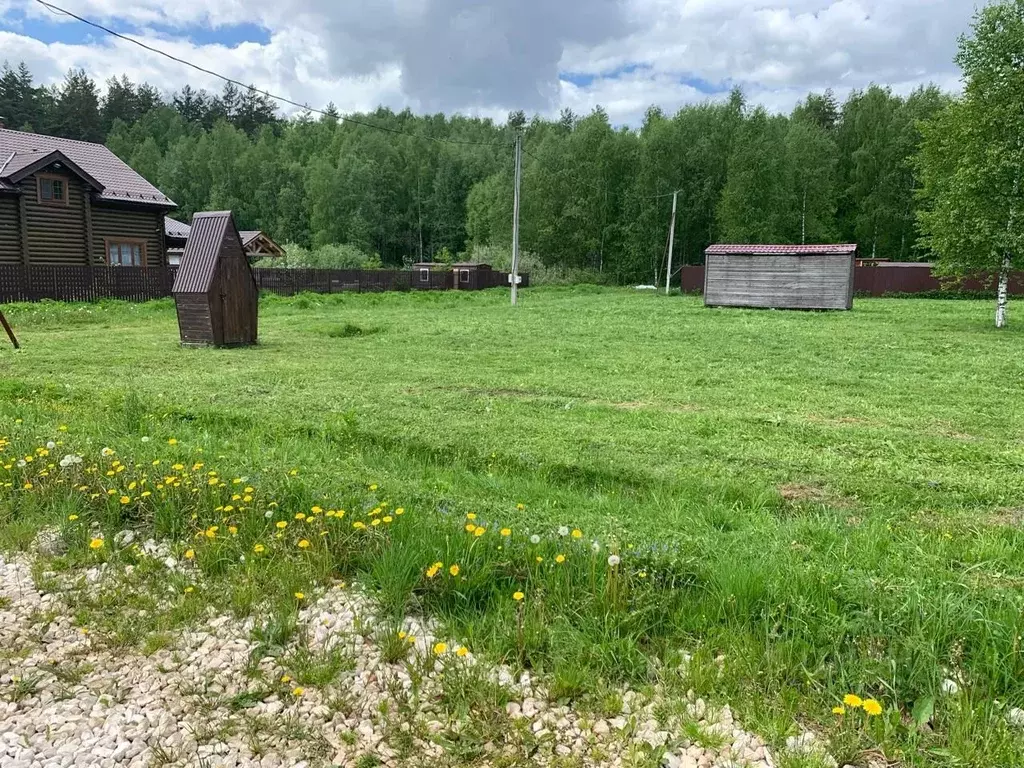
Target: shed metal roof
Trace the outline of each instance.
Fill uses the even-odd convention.
[[[4,164],[3,176],[0,180],[0,189],[14,189],[14,185],[8,180],[11,175],[54,152],[58,152],[102,187],[96,198],[101,201],[119,202],[173,208],[176,204],[120,159],[104,145],[0,128],[0,163]]]
[[[783,245],[741,244],[715,244],[708,247],[704,253],[711,255],[846,255],[856,254],[857,244]]]
[[[221,247],[226,235],[230,230],[237,238],[237,231],[230,211],[195,213],[191,229],[172,288],[172,293],[207,293],[215,275]]]
[[[186,239],[188,236],[191,228],[189,224],[175,220],[169,217],[165,217],[164,221],[165,229],[165,233],[167,237]]]

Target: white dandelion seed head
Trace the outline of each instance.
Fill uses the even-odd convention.
[[[956,695],[960,689],[958,684],[952,679],[947,678],[942,681],[940,688],[943,694],[950,695]]]
[[[52,450],[56,448],[56,444],[55,442],[51,440],[46,443],[46,447],[48,450]]]
[[[146,443],[150,441],[150,437],[148,436],[144,436],[141,438],[141,442]]]
[[[269,510],[264,513],[264,517],[268,520],[272,518],[274,514],[272,510]]]
[[[26,467],[27,463],[24,459],[20,459],[17,462],[17,466],[20,468]]]
[[[591,548],[594,553],[595,553],[599,552],[601,548],[599,541],[595,540],[591,543]]]
[[[537,534],[533,534],[530,538],[530,542],[535,545],[540,543],[541,539],[541,537]]]
[[[246,560],[245,555],[243,554],[239,556],[239,562],[244,563]]]
[[[108,447],[105,447],[101,449],[101,455],[104,456],[109,456],[114,454],[114,450]]]
[[[617,555],[613,554],[608,557],[608,565],[611,567],[617,567],[621,562],[621,558]]]
[[[558,532],[559,536],[565,537],[569,534],[569,530],[567,526],[563,526],[559,527]]]

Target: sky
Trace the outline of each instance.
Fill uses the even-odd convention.
[[[368,111],[380,105],[422,113],[453,112],[503,119],[511,109],[555,117],[563,107],[584,115],[600,104],[616,125],[638,125],[650,104],[670,113],[688,103],[724,98],[735,85],[743,89],[749,102],[786,112],[810,92],[833,88],[838,97],[877,82],[904,94],[927,82],[958,91],[959,73],[953,62],[958,36],[967,31],[977,6],[973,0],[208,0],[199,3],[158,0],[52,0],[55,4],[205,67],[316,108],[332,102],[343,112]],[[65,17],[57,16],[31,0],[0,0],[0,62],[27,63],[40,82],[59,82],[69,68],[82,68],[99,82],[122,73],[171,93],[186,83],[219,92],[223,83]]]

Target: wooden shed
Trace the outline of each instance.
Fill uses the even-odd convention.
[[[258,290],[231,211],[196,213],[172,288],[175,301],[182,344],[188,346],[237,346],[255,344],[257,339]]]
[[[452,265],[453,287],[457,290],[480,290],[492,286],[491,276],[492,268],[489,264],[473,262],[457,262]]]
[[[854,267],[857,248],[856,244],[812,245],[720,245],[711,245],[705,252],[704,300],[705,306],[723,306],[792,309],[851,309],[854,285]]]
[[[452,287],[452,275],[448,264],[437,262],[418,262],[413,264],[411,288],[415,290],[444,290]]]

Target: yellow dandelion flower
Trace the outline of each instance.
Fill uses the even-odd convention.
[[[70,514],[67,519],[70,521],[74,521],[79,519],[79,516],[75,514]]]
[[[441,655],[447,652],[448,646],[444,642],[440,642],[435,644],[433,648],[433,652],[437,655]]]
[[[150,491],[146,490],[148,491],[144,491],[139,495],[143,498],[146,498],[152,495]]]
[[[100,538],[93,538],[90,542],[89,547],[94,550],[98,550],[104,546],[104,540]]]
[[[407,635],[408,634],[404,631],[399,631],[396,636],[400,639],[405,639]]]
[[[250,486],[248,486],[244,488],[244,493],[250,494],[254,492],[254,488]]]
[[[355,529],[362,530],[366,528],[366,524],[361,521],[357,521],[353,523],[353,528]]]
[[[302,549],[306,549],[310,547],[311,546],[309,541],[305,539],[298,541],[298,547]]]
[[[303,592],[295,592],[294,595],[295,599],[300,601],[306,598]]]
[[[232,525],[233,526],[229,526],[228,530],[229,532],[232,536],[237,535],[238,530],[237,527]]]
[[[571,533],[572,537],[577,539],[582,538],[583,534],[581,530],[579,529],[573,529]]]
[[[132,499],[128,496],[122,495],[119,500],[122,505],[130,504],[131,500]]]
[[[178,442],[176,438],[171,438],[167,441],[169,445],[176,445]]]
[[[195,553],[193,549],[188,549],[184,554],[185,559],[190,560],[194,559],[195,555]]]
[[[458,576],[460,572],[460,568],[458,564],[454,564],[449,567],[449,572],[452,577]]]
[[[475,520],[477,519],[477,515],[471,512],[466,515],[466,519],[469,520]]]
[[[403,507],[399,507],[394,510],[394,513],[397,517],[397,515],[401,515],[405,513],[405,511]]]
[[[242,496],[239,494],[233,494],[231,498],[232,501],[238,501],[242,499]]]
[[[525,510],[525,505],[522,503],[517,503],[516,508],[517,510],[521,511]]]
[[[286,528],[288,524],[286,521],[279,521],[275,524],[277,528],[282,530]]]
[[[373,526],[378,526],[382,523],[380,518],[374,518],[371,522],[372,527]]]
[[[859,708],[863,705],[863,701],[860,697],[854,694],[847,694],[843,700],[844,704],[850,707],[855,708]]]
[[[189,586],[184,589],[185,594],[191,593],[194,591],[194,587],[190,586]]]
[[[265,550],[265,546],[262,544],[258,543],[254,545],[254,552],[258,554],[263,553]]]
[[[374,491],[378,490],[378,485],[377,484],[373,484],[369,485],[369,491]]]
[[[560,564],[564,563],[566,559],[564,554],[558,554],[555,558],[556,563]]]
[[[536,556],[536,562],[538,563],[542,563],[544,559],[542,556]]]
[[[475,529],[474,534],[474,536],[479,537],[484,535],[486,531],[485,527],[479,526]]]
[[[524,593],[520,591],[516,591],[513,595],[513,600],[518,601],[522,601],[525,597]]]
[[[252,501],[253,499],[252,495],[246,494],[242,499],[243,502],[248,503]]]
[[[304,690],[301,686],[296,686],[292,691],[292,695],[296,697],[300,697],[304,694]]]
[[[172,469],[176,471],[181,471],[185,469],[184,465],[180,463],[175,463],[177,464],[172,465]]]
[[[460,646],[456,651],[456,655],[461,658],[466,656],[469,652],[465,646]]]
[[[837,706],[832,709],[832,713],[840,716],[845,714],[845,708],[842,706]]]
[[[873,699],[868,699],[863,702],[863,710],[870,716],[876,716],[882,714],[882,707],[880,703]]]
[[[336,511],[335,516],[337,518],[342,518],[346,515],[346,511],[342,509],[343,510],[340,510]]]
[[[286,684],[292,681],[292,679],[289,675],[285,674],[280,679],[281,684]]]
[[[470,533],[473,533],[476,529],[476,525],[472,523],[467,523],[465,527],[465,530]]]
[[[409,635],[405,638],[409,644],[414,644],[416,639],[413,635]]]
[[[314,513],[315,514],[319,514],[322,512],[322,508],[319,506],[313,506],[310,511]]]
[[[393,522],[393,518],[390,516],[385,516],[382,518],[382,522],[386,524]]]
[[[507,528],[502,528],[500,532],[501,536],[505,537],[509,537],[512,533],[511,529],[506,527]]]
[[[297,513],[294,517],[295,520],[305,520],[307,516],[306,515],[305,513],[299,512],[301,513]]]

